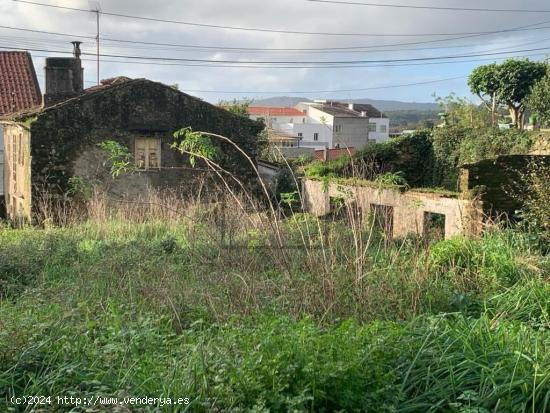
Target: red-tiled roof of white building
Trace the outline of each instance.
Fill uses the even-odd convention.
[[[8,114],[39,107],[42,103],[42,99],[39,85],[30,53],[26,52],[8,51],[0,51],[0,115]]]
[[[248,107],[248,114],[254,116],[269,116],[274,117],[281,116],[294,117],[305,116],[303,112],[297,109],[288,107]]]

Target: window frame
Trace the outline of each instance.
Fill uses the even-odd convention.
[[[134,157],[136,170],[141,172],[160,171],[162,167],[162,142],[160,138],[148,137],[139,137],[135,138],[134,145]],[[157,167],[150,167],[151,157],[151,152],[156,150],[157,162]],[[143,167],[140,167],[140,160],[139,151],[144,150],[144,163]]]

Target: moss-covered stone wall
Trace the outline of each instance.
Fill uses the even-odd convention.
[[[473,164],[464,165],[461,170],[460,181],[460,189],[464,192],[470,192],[481,200],[484,206],[485,213],[492,216],[497,216],[504,213],[510,216],[514,215],[516,211],[522,209],[521,194],[526,188],[525,176],[533,163],[550,165],[550,156],[534,155],[507,155],[491,159],[483,160]]]
[[[170,146],[173,141],[172,132],[184,127],[190,127],[194,130],[215,133],[228,137],[245,151],[250,157],[255,158],[257,151],[257,136],[264,127],[259,123],[233,114],[162,84],[143,79],[137,79],[93,91],[40,112],[30,125],[32,138],[32,180],[35,187],[47,186],[49,190],[55,189],[63,191],[67,189],[69,178],[79,172],[78,167],[85,164],[88,156],[91,163],[97,163],[97,144],[106,140],[118,141],[134,153],[134,140],[138,137],[157,137],[161,139],[162,170],[141,173],[129,181],[127,185],[134,185],[138,182],[158,187],[180,187],[182,183],[188,183],[197,174],[190,170],[185,156],[175,152]],[[220,164],[244,181],[254,179],[253,171],[244,157],[230,144],[220,143],[223,155]]]

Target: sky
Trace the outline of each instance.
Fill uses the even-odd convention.
[[[132,78],[147,78],[169,84],[177,84],[180,90],[214,103],[223,100],[247,98],[259,99],[272,96],[300,96],[319,99],[332,98],[344,100],[362,98],[424,102],[433,102],[433,93],[443,97],[452,92],[476,100],[470,95],[466,78],[473,68],[509,56],[529,56],[533,60],[542,60],[550,49],[550,11],[548,0],[485,0],[481,2],[474,0],[370,0],[371,3],[422,6],[540,10],[536,12],[470,11],[378,7],[353,4],[338,4],[300,0],[132,0],[32,0],[39,3],[85,9],[95,9],[98,2],[104,14],[100,14],[101,55],[100,72],[100,79],[123,75]],[[86,86],[94,86],[97,76],[95,57],[96,13],[48,7],[9,0],[0,0],[0,50],[9,48],[30,51],[41,83],[45,56],[61,56],[72,50],[71,40],[82,40]],[[114,16],[106,13],[121,14],[163,20],[261,30],[235,30]],[[424,60],[429,57],[466,56],[454,59]],[[315,34],[281,33],[280,31],[306,32]],[[368,0],[353,0],[348,3],[364,3]],[[276,64],[260,62],[301,62]],[[24,30],[58,33],[54,35]],[[305,50],[276,50],[272,49],[309,49]],[[141,59],[130,59],[126,56],[137,56]],[[153,57],[161,60],[145,60]],[[545,49],[521,52],[530,49]]]

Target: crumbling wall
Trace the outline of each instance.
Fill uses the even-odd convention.
[[[4,156],[4,199],[7,216],[14,220],[23,220],[30,218],[32,197],[31,188],[31,169],[30,146],[30,133],[28,129],[20,125],[13,123],[7,123],[3,125],[4,133],[4,147],[5,151]]]
[[[491,159],[483,160],[479,162],[461,166],[460,187],[462,192],[475,193],[483,203],[486,215],[497,216],[501,214],[513,215],[518,210],[522,208],[521,196],[517,196],[525,189],[525,179],[523,178],[533,164],[550,166],[550,156],[536,155],[507,155]]]
[[[312,180],[304,180],[302,186],[305,209],[318,216],[322,216],[331,212],[330,201],[331,197],[343,198],[345,202],[355,202],[363,214],[368,214],[374,206],[380,206],[391,207],[393,212],[392,223],[394,237],[402,237],[412,233],[420,235],[424,234],[426,226],[427,213],[441,214],[445,216],[445,238],[464,233],[479,233],[481,229],[481,207],[477,201],[446,196],[441,194],[412,191],[403,192],[398,189],[372,186],[352,185],[344,185],[336,183],[329,183]]]

